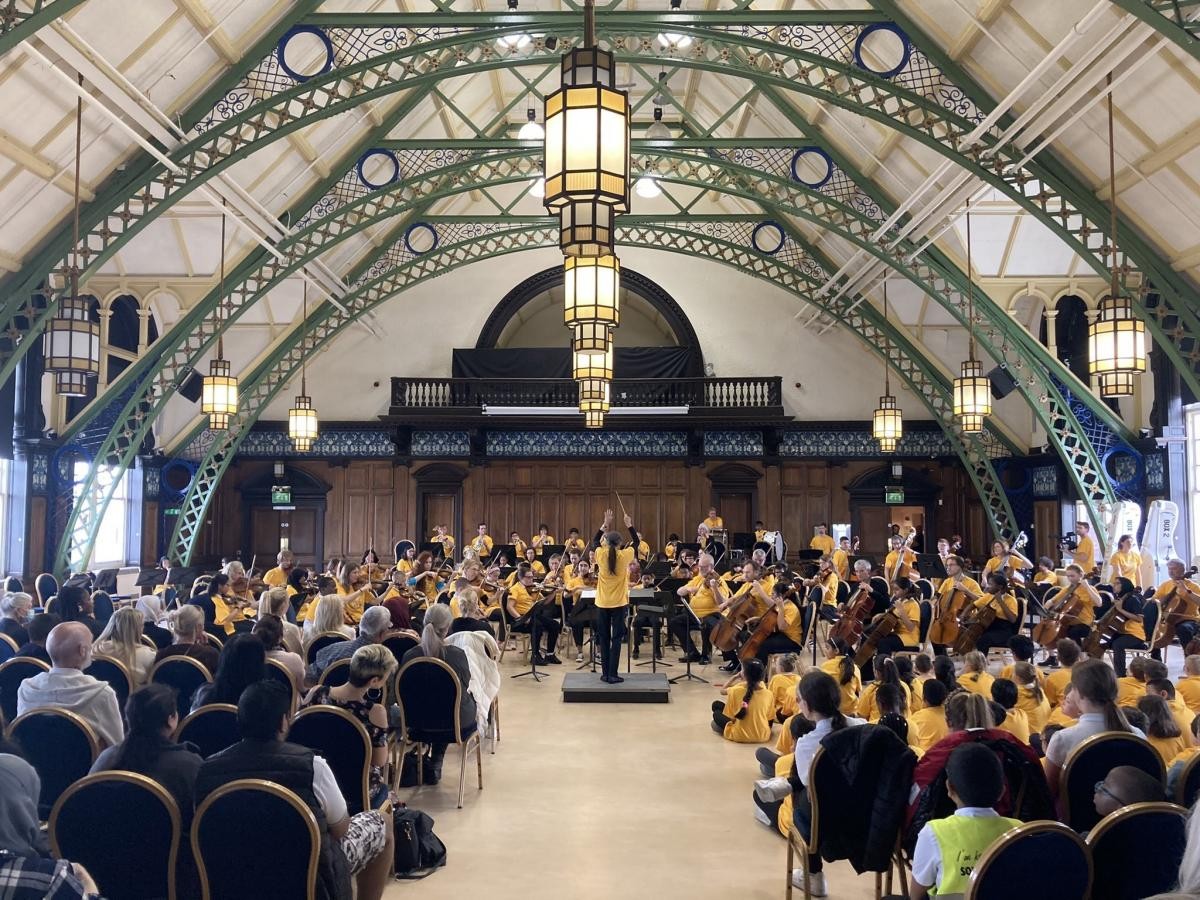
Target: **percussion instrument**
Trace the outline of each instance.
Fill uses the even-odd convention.
[[[768,548],[768,562],[776,561],[781,562],[785,561],[787,550],[786,544],[781,531],[766,531],[763,535],[763,541],[759,542],[761,544],[766,544]]]

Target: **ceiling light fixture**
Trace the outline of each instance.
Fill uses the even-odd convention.
[[[970,201],[969,197],[966,202],[967,294],[967,310],[968,358],[962,362],[959,377],[954,379],[952,397],[953,413],[965,434],[982,433],[985,420],[992,412],[990,381],[983,373],[982,363],[975,359],[975,344],[974,327],[972,243]]]

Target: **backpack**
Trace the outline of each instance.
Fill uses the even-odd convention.
[[[393,808],[394,842],[394,869],[397,878],[408,879],[422,878],[432,873],[434,869],[446,865],[447,851],[445,844],[437,837],[433,830],[434,820],[424,812],[408,808],[401,804]]]

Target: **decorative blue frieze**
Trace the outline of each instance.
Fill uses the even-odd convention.
[[[746,457],[755,458],[764,456],[764,447],[761,430],[740,431],[728,430],[711,431],[705,430],[704,435],[704,452],[706,457]]]
[[[470,444],[468,432],[464,431],[413,431],[410,452],[412,457],[429,458],[445,458],[468,457],[470,453]]]
[[[810,429],[792,429],[784,432],[779,451],[780,457],[826,458],[851,457],[879,458],[884,455],[868,429],[845,429],[824,430]],[[909,429],[905,431],[894,455],[898,457],[931,457],[952,456],[956,453],[942,430]]]
[[[248,433],[238,449],[238,455],[243,457],[300,458],[340,457],[357,458],[392,458],[396,451],[389,430],[364,428],[360,429],[333,430],[322,432],[309,453],[298,453],[286,432],[273,430],[269,431],[254,430]]]
[[[682,457],[687,454],[687,433],[682,431],[490,431],[487,436],[487,456],[492,457],[577,457],[588,458],[641,457],[659,458]]]

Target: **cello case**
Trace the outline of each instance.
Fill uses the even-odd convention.
[[[1178,507],[1174,502],[1166,500],[1155,500],[1149,504],[1142,541],[1142,562],[1140,572],[1141,585],[1145,588],[1152,588],[1168,579],[1167,562],[1173,558],[1177,558],[1174,542],[1179,512]]]

